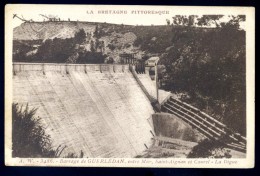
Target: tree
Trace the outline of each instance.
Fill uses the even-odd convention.
[[[113,51],[116,47],[115,45],[110,43],[110,44],[107,45],[108,48]]]
[[[95,52],[96,50],[96,46],[94,41],[92,39],[90,42],[90,48],[91,52]]]
[[[188,20],[187,16],[179,15],[174,15],[176,16],[172,17],[173,21],[173,24],[176,25],[181,25],[186,26],[188,24]]]
[[[168,19],[166,19],[167,24],[169,27],[170,23],[170,20]]]
[[[100,34],[98,25],[96,25],[95,28],[95,30],[93,34],[94,37],[99,38],[99,32]]]
[[[225,15],[204,15],[200,18],[198,18],[198,23],[196,23],[200,26],[208,26],[212,24],[213,24],[217,27],[221,27],[220,26],[219,18],[220,19]]]
[[[51,39],[47,39],[38,49],[36,56],[39,56],[37,57],[36,58],[36,59],[42,62],[48,62],[49,59],[53,57],[52,53],[53,49],[53,43]]]
[[[188,26],[194,26],[195,24],[195,19],[199,16],[195,15],[188,15],[190,16],[182,15],[174,15],[176,16],[172,17],[174,26],[175,25]]]
[[[212,24],[216,26],[217,28],[222,27],[222,28],[227,27],[237,29],[239,29],[240,25],[240,23],[245,21],[245,15],[239,15],[235,16],[233,15],[229,16],[228,15],[229,19],[227,22],[221,21],[221,17],[222,18],[225,16],[223,15],[204,15],[196,20],[198,20],[198,23],[196,23],[200,26],[211,26]]]
[[[232,16],[234,15],[230,16],[231,19],[227,22],[223,22],[220,24],[222,28],[228,28],[239,29],[240,27],[241,22],[245,22],[246,18],[246,17],[247,16],[243,15]]]
[[[75,43],[80,44],[84,42],[86,38],[86,34],[84,30],[85,29],[80,29],[79,31],[75,33],[74,37]]]

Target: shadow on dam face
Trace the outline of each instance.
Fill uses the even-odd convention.
[[[173,114],[163,113],[156,113],[152,115],[152,117],[155,135],[158,136],[170,138],[179,139],[185,141],[195,142],[199,142],[202,138],[201,134],[193,129],[192,128],[192,127],[185,122],[180,119],[174,115]]]

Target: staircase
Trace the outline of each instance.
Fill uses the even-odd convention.
[[[210,139],[217,140],[221,141],[222,142],[228,147],[235,150],[243,152],[246,152],[246,138],[237,133],[235,133],[231,130],[225,125],[207,114],[192,106],[179,100],[175,99],[171,96],[161,104],[161,111],[164,112],[170,113],[175,115],[190,125],[195,129],[197,130],[206,137]]]

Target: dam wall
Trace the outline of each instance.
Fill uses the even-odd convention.
[[[128,72],[129,70],[129,65],[109,64],[70,64],[50,63],[13,63],[13,73],[28,71],[42,71],[43,73],[49,71],[53,71],[63,73],[68,73],[74,71],[83,72],[87,73],[88,72],[101,72],[99,73],[106,72],[115,72],[113,73]]]
[[[145,67],[146,70],[145,73],[139,74],[135,71],[135,66],[130,65],[130,70],[132,73],[137,82],[142,89],[143,91],[150,100],[151,102],[157,99],[156,95],[157,97],[156,88],[156,84],[155,80],[152,80],[149,74],[149,68]],[[165,101],[171,94],[170,92],[160,89],[159,90],[159,100],[158,98],[159,103],[161,103]]]
[[[74,153],[78,156],[82,150],[84,157],[100,157],[104,158],[115,157],[135,157],[141,153],[152,144],[152,134],[153,128],[149,121],[150,117],[154,112],[150,102],[136,81],[129,69],[128,65],[113,65],[103,64],[99,65],[93,64],[69,64],[13,63],[13,102],[22,105],[29,104],[29,109],[38,108],[36,115],[40,117],[44,126],[46,127],[46,131],[51,137],[54,149],[61,145],[64,149],[61,156],[65,156],[69,153]]]
[[[199,142],[202,138],[202,136],[197,132],[192,129],[192,127],[182,120],[174,115],[167,113],[156,113],[152,115],[152,118],[154,127],[154,131],[156,136],[171,138],[178,139],[186,141],[195,142]]]

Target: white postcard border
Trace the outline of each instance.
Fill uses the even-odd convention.
[[[58,166],[81,167],[140,167],[179,168],[254,168],[255,154],[255,11],[254,7],[206,7],[172,6],[121,6],[82,5],[39,5],[9,4],[5,8],[5,164],[8,166]],[[45,8],[61,9],[67,6],[71,8],[81,10],[93,9],[94,8],[104,9],[113,7],[115,9],[160,9],[169,10],[179,15],[183,14],[187,15],[192,14],[219,14],[246,15],[246,83],[247,119],[247,153],[245,159],[188,159],[182,158],[160,159],[138,158],[88,158],[78,159],[56,158],[11,158],[12,134],[12,118],[12,106],[12,44],[13,32],[12,20],[13,14],[17,11],[21,12],[27,9],[32,11],[38,8],[44,9]]]

